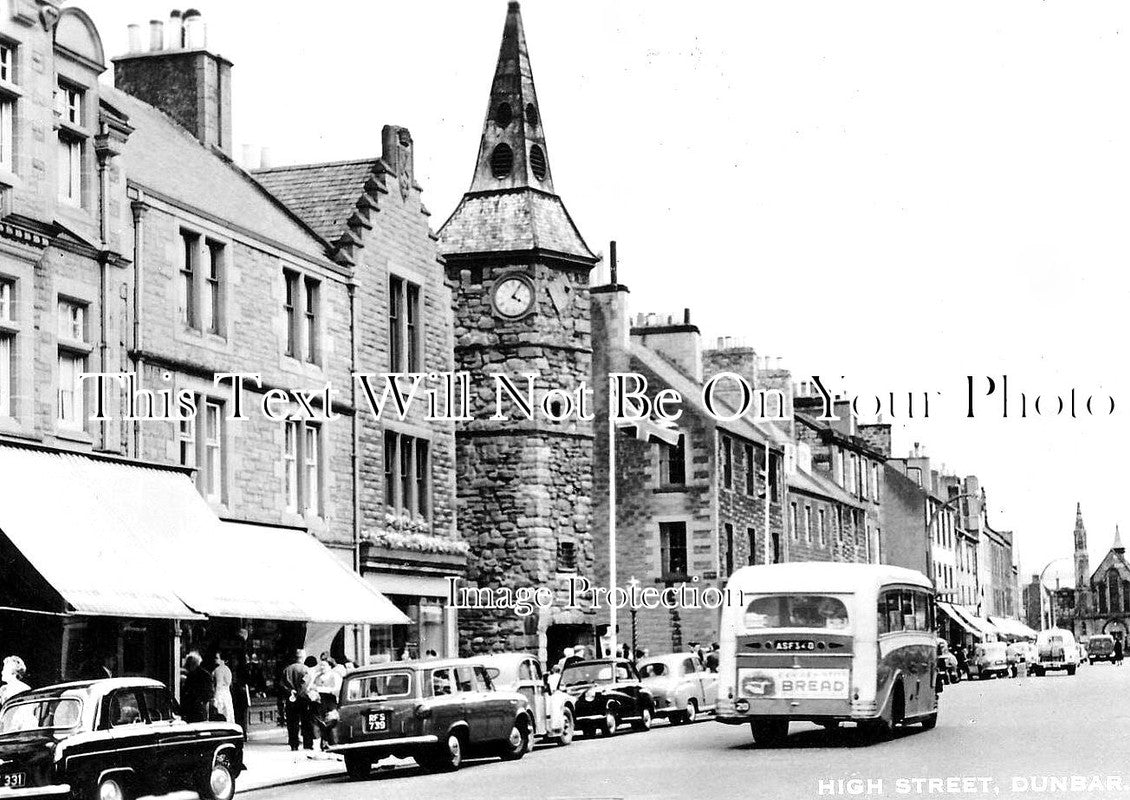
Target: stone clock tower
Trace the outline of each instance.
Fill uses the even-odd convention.
[[[518,2],[510,2],[471,187],[438,234],[453,295],[456,369],[472,375],[472,421],[460,423],[456,433],[458,526],[471,547],[466,586],[490,589],[552,587],[558,597],[551,607],[523,616],[512,609],[461,609],[461,646],[477,652],[500,648],[537,652],[542,659],[556,659],[564,646],[592,642],[592,615],[583,609],[565,609],[565,587],[573,576],[591,577],[592,424],[573,416],[556,422],[537,409],[533,420],[524,419],[515,407],[504,402],[505,421],[488,419],[495,411],[494,373],[505,374],[525,389],[527,374],[537,374],[535,397],[542,398],[549,389],[572,389],[588,379],[591,367],[589,273],[598,260],[585,243],[555,190]],[[554,417],[569,411],[568,402],[551,394],[545,405]]]

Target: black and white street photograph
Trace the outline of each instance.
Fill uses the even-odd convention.
[[[1118,355],[1130,306],[1130,6],[1114,2],[677,2],[673,0],[347,0],[331,5],[269,0],[0,0],[0,798],[233,800],[679,800],[935,797],[1130,800],[1130,516],[1124,513],[1130,377]]]

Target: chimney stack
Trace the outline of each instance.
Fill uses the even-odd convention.
[[[143,51],[143,42],[141,28],[139,24],[134,23],[127,26],[128,36],[128,46],[130,54],[135,54]]]
[[[181,14],[175,10],[170,13],[168,25],[159,20],[151,20],[149,48],[146,52],[140,45],[140,30],[135,34],[131,25],[129,53],[113,59],[115,87],[163,111],[207,146],[215,147],[232,157],[231,61],[206,50],[206,31],[204,19],[196,9],[190,9]]]

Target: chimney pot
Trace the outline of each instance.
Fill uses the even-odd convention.
[[[615,240],[611,240],[609,245],[610,255],[609,267],[610,271],[610,284],[614,286],[618,285],[617,244]]]
[[[260,159],[259,168],[264,169],[272,167],[273,165],[272,153],[269,147],[262,147],[260,151]]]
[[[163,30],[164,26],[162,20],[150,20],[150,51],[159,51],[163,49],[163,39],[164,41]]]
[[[691,324],[691,313],[689,308],[684,308],[684,324],[689,325]]]
[[[724,337],[718,337],[717,340],[717,349],[724,349],[724,341],[725,341]]]
[[[184,43],[184,47],[188,49],[206,49],[206,29],[204,21],[200,14],[194,10],[188,10],[183,17]]]
[[[132,54],[143,52],[143,41],[142,37],[141,26],[137,24],[130,24],[127,26],[128,36],[128,52]]]
[[[173,9],[170,13],[165,40],[165,49],[170,50],[174,50],[183,48],[182,18],[179,10]]]

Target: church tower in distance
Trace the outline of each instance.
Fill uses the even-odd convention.
[[[536,652],[543,661],[557,658],[564,646],[592,643],[592,615],[584,607],[566,608],[570,578],[592,577],[592,423],[578,418],[570,394],[590,376],[592,354],[589,273],[599,259],[590,251],[554,189],[542,116],[536,95],[519,5],[510,1],[471,186],[438,234],[453,295],[456,370],[470,374],[472,402],[468,420],[456,425],[458,526],[471,547],[465,586],[494,590],[548,587],[556,594],[552,606],[524,615],[510,609],[460,609],[461,638],[467,650],[479,652],[500,648]],[[501,411],[507,419],[495,420],[496,374],[505,375],[526,395],[528,375],[536,375],[534,419],[527,419],[504,391]]]
[[[1090,613],[1090,573],[1086,534],[1081,511],[1081,504],[1077,502],[1077,509],[1074,536],[1074,555],[1076,602],[1076,613],[1081,616]]]

